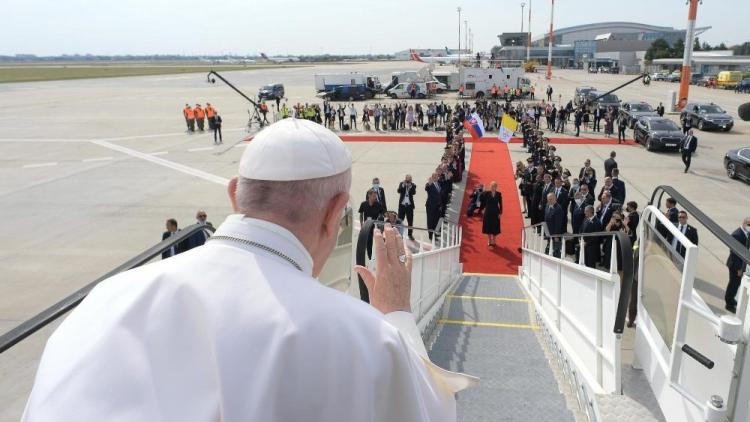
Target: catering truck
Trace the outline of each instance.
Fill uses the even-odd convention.
[[[498,68],[475,68],[465,67],[460,70],[459,79],[464,88],[463,95],[472,98],[490,97],[492,85],[496,85],[500,96],[502,96],[505,85],[509,87],[511,94],[514,94],[516,88],[521,88],[523,98],[529,93],[531,85],[530,79],[524,75],[524,68],[520,67]]]

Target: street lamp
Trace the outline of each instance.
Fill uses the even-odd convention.
[[[526,4],[525,2],[521,2],[521,11],[522,9],[521,16],[521,33],[525,32],[524,31],[524,15],[523,11]]]
[[[458,63],[460,66],[461,58],[461,42],[460,44],[461,38],[461,6],[457,7],[458,17]]]
[[[465,18],[464,22],[465,30],[465,45],[468,49],[468,22]],[[470,51],[469,52],[470,54]]]

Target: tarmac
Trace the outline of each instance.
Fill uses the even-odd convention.
[[[218,226],[231,211],[224,184],[235,172],[245,144],[248,102],[222,83],[208,84],[204,74],[171,75],[8,84],[0,84],[0,163],[0,269],[0,332],[4,332],[159,241],[166,218],[176,218],[182,227],[191,224],[198,209],[207,210],[209,221]],[[735,128],[729,133],[695,131],[700,143],[690,171],[686,175],[678,153],[648,152],[640,146],[602,145],[559,145],[557,150],[567,168],[576,175],[586,157],[603,174],[603,160],[615,149],[628,197],[644,207],[656,185],[673,185],[729,232],[738,226],[750,207],[750,185],[726,177],[722,161],[726,150],[750,145],[750,123],[737,120],[737,105],[750,100],[750,95],[691,86],[691,101],[714,101],[735,117]],[[374,176],[379,177],[392,207],[397,204],[396,186],[408,172],[418,185],[425,182],[439,162],[444,144],[417,142],[347,142],[354,156],[351,204],[356,211]],[[370,62],[281,69],[225,72],[224,76],[252,97],[263,83],[284,82],[289,103],[315,101],[314,73],[362,71],[379,75],[385,83],[392,71],[419,69],[423,64],[412,62]],[[18,420],[49,328],[0,356],[0,421]],[[720,306],[726,279],[726,250],[698,226],[701,244],[699,274],[704,281],[704,296],[715,308]],[[215,147],[210,132],[187,134],[181,111],[185,103],[213,103],[224,120],[224,143]],[[555,70],[551,84],[565,104],[578,85],[592,85],[599,89],[613,88],[633,77],[626,75],[590,74],[576,70]],[[647,87],[637,82],[617,93],[624,100],[643,100],[655,105],[660,101],[666,103],[670,90],[678,90],[678,84],[655,82]],[[418,189],[415,226],[425,226],[424,193]],[[548,84],[541,73],[530,75],[540,94]],[[509,145],[513,161],[526,159],[520,144]],[[457,100],[454,92],[438,97],[452,105]],[[582,137],[601,138],[602,134],[582,133]],[[441,135],[420,130],[417,134]],[[393,102],[389,99],[366,102]]]

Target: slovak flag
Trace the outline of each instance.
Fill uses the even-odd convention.
[[[477,139],[483,137],[485,132],[482,120],[477,113],[472,113],[470,117],[464,120],[463,124],[465,128],[472,136],[472,138]]]

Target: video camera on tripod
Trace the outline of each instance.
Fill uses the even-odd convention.
[[[211,70],[207,75],[207,83],[215,84],[217,80],[211,76],[217,77],[249,102],[253,106],[252,109],[248,109],[249,119],[247,125],[247,130],[251,131],[253,124],[257,124],[259,129],[262,128],[269,123],[262,111],[261,105],[256,101],[252,99],[215,71]]]

